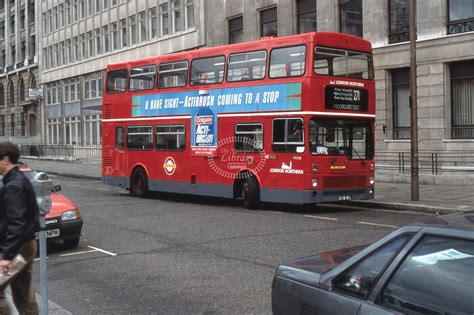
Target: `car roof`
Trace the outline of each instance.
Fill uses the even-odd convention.
[[[437,216],[422,222],[413,225],[418,225],[424,227],[436,227],[452,229],[474,230],[474,211],[465,211],[467,212],[456,213],[445,215]]]

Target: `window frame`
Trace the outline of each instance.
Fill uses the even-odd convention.
[[[285,46],[274,47],[269,51],[268,55],[267,66],[268,78],[272,79],[284,79],[302,77],[306,75],[308,58],[308,52],[307,45],[305,44],[299,44],[295,45],[291,45]],[[282,49],[295,47],[299,47],[304,45],[305,49],[305,60],[304,62],[305,68],[302,74],[297,76],[272,77],[270,74],[271,68],[271,58],[273,50]]]
[[[138,65],[130,67],[129,69],[128,82],[127,81],[128,92],[133,92],[146,91],[153,90],[155,87],[157,83],[157,66],[154,64],[146,64],[148,65],[144,65],[138,66]],[[155,71],[153,77],[153,82],[151,86],[151,88],[145,89],[131,89],[131,83],[130,85],[132,78],[131,73],[133,69],[140,68],[146,68],[148,67],[154,67]]]
[[[186,125],[184,124],[161,124],[154,126],[154,140],[155,144],[154,146],[154,150],[159,151],[181,151],[181,152],[185,151],[187,147],[186,134]],[[182,135],[184,136],[184,147],[182,148],[171,149],[163,148],[165,149],[157,148],[157,142],[158,130],[157,132],[158,127],[183,127],[183,131]],[[175,132],[163,132],[160,134],[173,135],[181,135],[181,133]]]
[[[157,89],[165,89],[176,88],[180,88],[188,86],[189,82],[190,70],[190,64],[189,60],[177,60],[179,61],[174,61],[166,62],[158,64],[157,69],[157,74],[156,83],[155,85]],[[160,73],[163,71],[160,71],[160,66],[165,65],[181,63],[186,61],[186,72],[184,85],[180,85],[169,87],[161,87],[159,86],[160,80]],[[172,72],[170,71],[175,70],[177,69],[174,69],[170,70],[166,70],[165,73],[168,72]]]
[[[125,147],[127,151],[152,151],[154,146],[153,127],[152,125],[128,125],[126,131]],[[128,142],[130,137],[128,136],[130,135],[129,128],[150,128],[151,132],[150,134],[151,136],[151,144],[150,148],[141,148],[143,149],[137,148],[129,148]],[[136,133],[136,134],[140,135],[141,134],[146,134],[144,133],[138,132],[140,133]],[[132,133],[133,136],[135,133]]]
[[[234,127],[234,147],[235,152],[240,153],[258,153],[256,154],[263,152],[265,148],[265,136],[264,123],[260,122],[251,122],[239,123],[237,122]],[[235,141],[235,140],[239,135],[244,134],[254,134],[256,135],[261,133],[254,132],[238,133],[237,128],[239,126],[261,126],[262,144],[262,148],[260,149],[254,149],[253,151],[237,149],[236,146],[237,141]]]
[[[258,11],[258,21],[260,37],[265,37],[278,36],[278,7],[275,5],[272,6],[263,8],[259,10]],[[276,23],[276,30],[277,34],[272,35],[268,35],[264,34],[263,26],[267,24],[271,24],[272,23]],[[269,20],[264,22],[262,16],[265,12],[269,12],[271,10],[275,10],[275,19],[273,20]]]
[[[364,8],[363,4],[363,0],[338,0],[337,4],[338,8],[339,29],[339,32],[363,38],[364,33],[363,20],[364,22],[363,8]],[[357,34],[347,33],[343,31],[343,28],[342,9],[341,5],[346,4],[351,2],[353,1],[360,1],[361,3],[361,35]]]
[[[460,34],[474,31],[474,29],[470,31],[454,32],[450,32],[450,28],[452,25],[468,23],[473,23],[474,25],[474,16],[470,18],[457,20],[451,20],[450,18],[451,0],[447,0],[446,10],[447,9],[446,19],[447,35]]]
[[[111,70],[107,72],[106,82],[106,94],[113,94],[124,93],[128,91],[128,84],[129,72],[128,68],[121,68],[123,69]],[[111,91],[109,89],[109,79],[110,73],[114,72],[118,72],[121,71],[125,71],[127,72],[127,76],[125,80],[125,87],[123,91],[119,91],[115,90]]]
[[[217,84],[221,84],[225,81],[226,77],[227,67],[227,59],[225,54],[221,54],[219,55],[215,55],[203,57],[193,58],[189,64],[188,71],[188,77],[189,75],[188,82],[189,86],[205,86]],[[193,84],[191,81],[193,65],[193,62],[196,61],[207,59],[217,58],[219,57],[223,57],[223,59],[224,63],[222,71],[223,71],[223,75],[222,80],[214,82],[215,83],[201,83]]]
[[[389,0],[388,7],[388,21],[389,19],[388,28],[388,36],[389,44],[400,43],[408,42],[409,40],[409,30],[407,29],[406,31],[400,30],[392,31],[392,4],[394,0]],[[409,17],[407,17],[407,26],[409,26]],[[407,13],[409,14],[409,9],[408,7]],[[409,4],[407,0],[407,6]]]
[[[271,135],[272,141],[271,143],[273,152],[283,153],[296,154],[304,154],[306,150],[305,134],[304,119],[303,117],[278,117],[272,119],[272,133]],[[274,122],[277,120],[282,120],[286,121],[285,124],[285,140],[287,140],[288,134],[288,125],[287,121],[290,120],[299,120],[301,121],[302,131],[302,142],[290,142],[286,141],[282,142],[275,142],[274,139]],[[302,147],[305,149],[301,152],[297,152],[297,150],[293,151],[287,149],[288,145],[298,147]],[[278,145],[285,146],[285,150],[275,150],[274,145]]]
[[[228,44],[232,44],[241,43],[241,42],[232,42],[232,34],[236,32],[242,32],[242,41],[243,43],[243,15],[239,15],[237,16],[231,17],[227,19],[227,28]],[[232,21],[238,21],[236,20],[241,20],[242,22],[242,26],[239,25],[239,28],[232,28],[231,25]]]
[[[225,78],[225,82],[230,83],[240,82],[257,81],[263,80],[267,78],[267,74],[269,63],[269,52],[265,49],[259,49],[261,50],[242,51],[244,52],[229,53],[228,57],[227,55],[226,65]],[[229,81],[228,79],[229,73],[228,75],[230,62],[230,57],[233,56],[251,53],[257,53],[259,52],[265,52],[265,70],[263,74],[263,77],[259,79],[253,79],[234,81]]]

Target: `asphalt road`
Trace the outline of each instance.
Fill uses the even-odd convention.
[[[331,250],[370,243],[399,226],[415,221],[426,219],[427,215],[416,213],[344,208],[335,206],[301,207],[290,205],[264,205],[258,210],[245,210],[237,202],[220,199],[173,195],[157,195],[145,200],[131,197],[127,191],[105,186],[99,181],[54,177],[54,182],[62,184],[63,193],[80,207],[84,221],[83,234],[79,247],[73,250],[65,250],[61,244],[49,244],[48,275],[49,299],[75,314],[271,314],[271,282],[275,268],[278,264],[294,258]],[[36,267],[36,288],[39,293],[38,263]]]

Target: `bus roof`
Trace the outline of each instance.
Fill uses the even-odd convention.
[[[372,48],[370,42],[359,37],[343,33],[329,32],[313,32],[309,33],[280,37],[263,37],[262,39],[254,41],[210,47],[181,52],[167,54],[139,59],[109,64],[106,70],[112,70],[139,65],[153,64],[157,64],[157,58],[159,58],[159,63],[190,60],[196,58],[218,55],[226,55],[233,53],[249,51],[253,51],[261,49],[270,49],[274,47],[296,45],[312,42],[316,42],[318,45],[370,53],[372,53]]]

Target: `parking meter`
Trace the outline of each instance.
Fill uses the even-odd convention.
[[[53,185],[52,186],[52,181],[46,173],[42,172],[38,172],[31,181],[32,185],[34,189],[37,201],[40,211],[40,229],[39,233],[40,261],[40,278],[41,300],[41,315],[48,315],[48,301],[47,278],[47,256],[45,222],[45,216],[50,210],[52,206],[51,194]]]
[[[50,197],[52,189],[52,181],[46,173],[42,172],[38,172],[31,181],[32,185],[34,189],[37,201],[40,211],[40,215],[44,216],[50,211],[52,204],[51,197]]]

